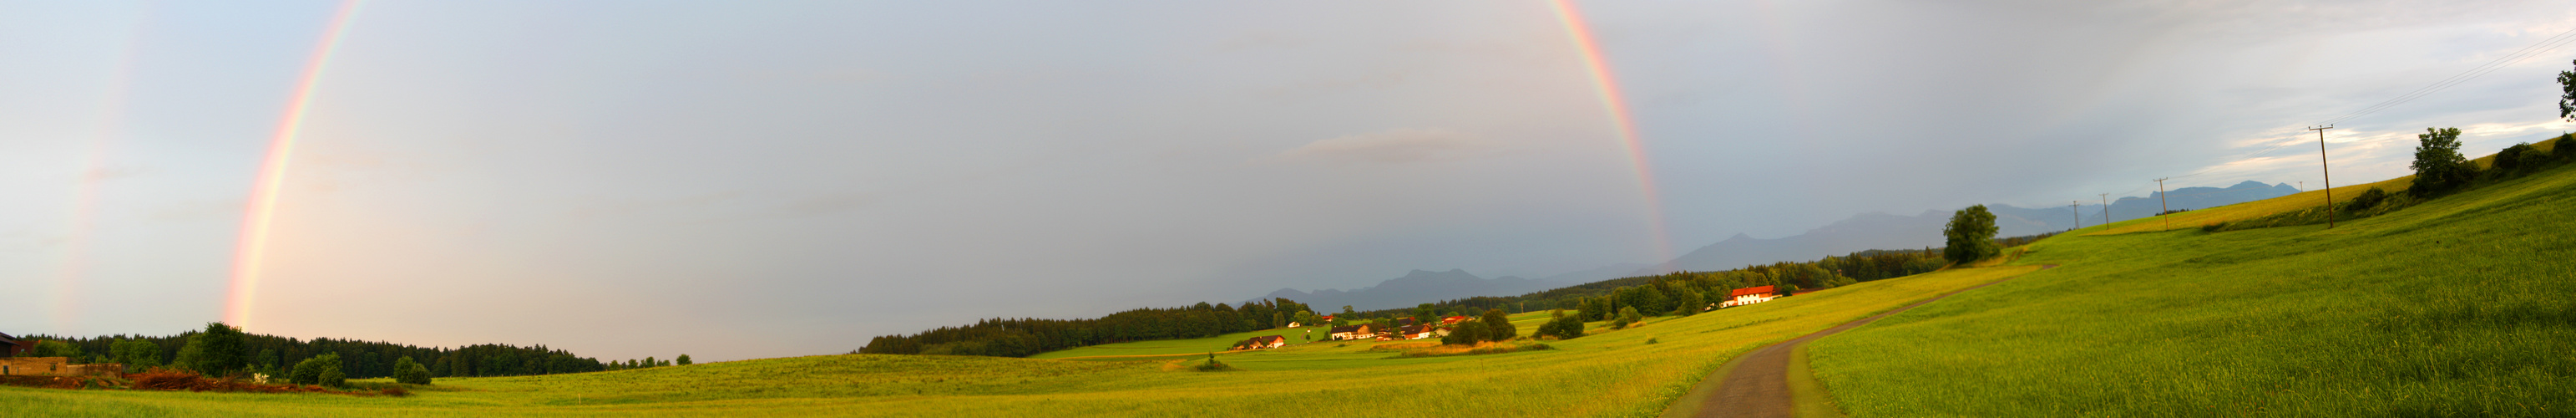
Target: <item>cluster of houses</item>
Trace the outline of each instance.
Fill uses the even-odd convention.
[[[1438,324],[1424,323],[1417,324],[1414,318],[1397,318],[1390,324],[1364,324],[1336,327],[1332,328],[1327,336],[1332,340],[1350,340],[1371,339],[1383,341],[1435,338],[1447,335],[1450,326],[1471,319],[1465,316],[1443,317]]]
[[[1279,335],[1264,336],[1256,337],[1234,343],[1229,350],[1243,350],[1277,348],[1287,344],[1287,339]]]
[[[1366,324],[1332,327],[1328,334],[1328,340],[1351,340],[1372,339],[1382,341],[1435,338],[1447,335],[1449,327],[1472,318],[1465,316],[1451,316],[1443,318],[1436,324],[1427,323],[1417,324],[1414,318],[1396,318],[1393,324]],[[1732,289],[1728,298],[1718,303],[1717,308],[1740,306],[1769,301],[1782,296],[1774,285]],[[1236,349],[1261,348],[1274,348],[1285,344],[1285,339],[1278,336],[1267,336],[1236,343]],[[1274,339],[1268,346],[1260,345],[1264,339]],[[1305,324],[1291,323],[1288,327],[1295,328]],[[1326,316],[1321,318],[1328,323],[1334,317]]]

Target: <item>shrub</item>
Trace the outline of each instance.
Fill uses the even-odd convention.
[[[341,386],[345,384],[345,375],[340,371],[341,363],[339,356],[335,353],[327,353],[300,361],[294,367],[289,376],[289,382],[294,384],[313,385]]]
[[[1642,321],[1642,317],[1634,307],[1624,307],[1619,310],[1618,316],[1612,320],[1612,327],[1615,329],[1623,329]]]
[[[2494,169],[2493,172],[2498,175],[2508,175],[2523,169],[2531,167],[2525,165],[2525,154],[2536,154],[2536,150],[2529,143],[2518,143],[2502,150],[2495,154],[2492,163]]]
[[[1559,315],[1554,317],[1548,322],[1540,326],[1535,332],[1536,336],[1551,337],[1562,340],[1575,338],[1583,336],[1585,331],[1583,321],[1578,317],[1571,315]]]
[[[407,355],[398,359],[393,369],[394,380],[399,383],[424,385],[431,384],[431,377],[428,369]]]
[[[2375,207],[2387,199],[2388,194],[2380,189],[2374,187],[2369,189],[2341,205],[2343,210],[2349,212],[2359,212]]]
[[[2576,142],[2576,134],[2562,134],[2553,145],[2553,151],[2560,159],[2576,158],[2576,147],[2569,147],[2571,142]]]
[[[1488,329],[1481,320],[1472,320],[1458,323],[1452,326],[1450,334],[1442,337],[1442,344],[1471,345],[1481,341],[1485,341]]]
[[[1643,343],[1645,344],[1655,344],[1659,343],[1658,338],[1651,337]]]
[[[675,358],[676,365],[689,365],[693,364],[691,357],[685,354],[682,354]]]

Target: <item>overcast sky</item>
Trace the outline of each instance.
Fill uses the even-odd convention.
[[[2313,134],[2299,129],[2393,98],[2576,28],[2576,9],[2561,1],[2209,2],[1724,1],[1577,1],[1633,119],[1647,172],[1641,177],[1567,28],[1548,1],[1280,2],[603,2],[382,0],[357,6],[317,78],[277,203],[250,332],[447,346],[481,343],[542,344],[608,360],[684,354],[715,360],[848,352],[870,338],[993,317],[1088,317],[1136,307],[1241,301],[1278,288],[1355,288],[1419,268],[1534,277],[1619,263],[1647,263],[1739,233],[1778,238],[1863,212],[1916,213],[1982,203],[2044,206],[2152,191],[2152,178],[2183,175],[2167,187],[2222,186],[2246,180],[2319,185]],[[268,148],[343,4],[332,2],[0,2],[0,195],[1,333],[170,334],[222,319],[249,200]],[[2396,107],[2342,122],[2329,140],[2340,185],[2403,176],[2414,134],[2429,126],[2464,127],[2470,155],[2576,128],[2556,121],[2554,74],[2576,57],[2568,47]]]

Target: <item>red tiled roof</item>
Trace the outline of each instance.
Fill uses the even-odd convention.
[[[1774,286],[1760,286],[1755,287],[1736,289],[1732,291],[1729,297],[1733,297],[1760,294],[1771,293],[1775,292]]]

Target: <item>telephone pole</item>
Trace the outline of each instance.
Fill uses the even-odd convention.
[[[2329,230],[2334,227],[2334,215],[2332,207],[2330,171],[2327,161],[2325,142],[2325,130],[2336,129],[2331,125],[2317,127],[2312,126],[2306,130],[2318,131],[2319,136],[2321,171],[2324,175],[2324,187],[2326,200],[2323,206],[2329,225]]]
[[[2080,201],[2071,201],[2070,208],[2071,213],[2075,216],[2075,229],[2081,229]]]
[[[2164,231],[2170,231],[2169,208],[2166,203],[2166,198],[2162,182],[2170,178],[2153,179],[2158,183],[2158,193],[2160,208],[2160,212],[2158,217],[2163,219]]]
[[[2107,201],[2107,193],[2100,194],[2103,202],[2102,209],[2104,220],[2103,224],[2106,225],[2111,222],[2108,212],[2109,207]]]

